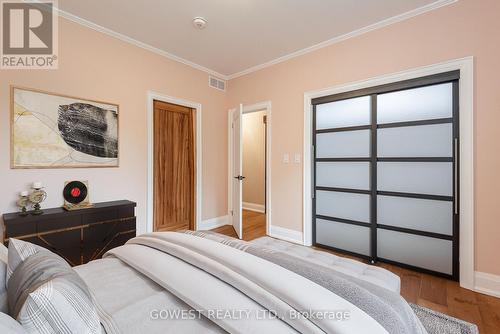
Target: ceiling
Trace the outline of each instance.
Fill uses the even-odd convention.
[[[59,0],[59,8],[71,18],[106,28],[108,33],[118,33],[126,36],[129,41],[133,40],[192,65],[206,69],[225,78],[238,75],[245,71],[322,43],[367,27],[402,14],[415,14],[451,2],[444,0],[262,0],[86,0]],[[203,17],[209,22],[204,30],[196,30],[192,25],[192,19],[197,16]]]

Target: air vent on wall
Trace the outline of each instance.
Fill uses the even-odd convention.
[[[209,86],[216,89],[224,91],[226,90],[226,81],[219,79],[215,77],[209,76]]]

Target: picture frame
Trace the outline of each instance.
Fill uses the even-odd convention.
[[[55,93],[42,90],[10,85],[10,153],[11,169],[46,169],[69,168],[114,168],[119,167],[119,104]]]

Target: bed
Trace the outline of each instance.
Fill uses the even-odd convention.
[[[183,231],[146,234],[132,239],[125,245],[111,250],[101,259],[73,268],[88,288],[100,323],[99,331],[110,334],[121,333],[373,333],[428,333],[409,305],[399,294],[400,283],[398,277],[386,270],[305,247],[266,237],[247,242],[210,232]]]

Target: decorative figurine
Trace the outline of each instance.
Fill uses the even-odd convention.
[[[31,193],[29,197],[29,201],[34,204],[33,207],[34,211],[31,213],[34,215],[39,215],[43,213],[40,203],[41,203],[46,199],[47,195],[45,191],[43,189],[42,183],[40,182],[34,182],[32,188],[33,188],[33,192]]]
[[[29,193],[26,191],[22,191],[20,194],[20,196],[17,202],[18,207],[22,208],[21,209],[21,212],[18,214],[21,216],[28,216],[27,207],[29,204],[29,197],[28,199]]]

